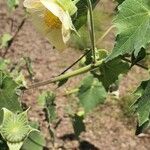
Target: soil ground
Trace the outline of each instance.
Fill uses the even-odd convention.
[[[124,77],[119,88],[120,94],[121,95],[119,99],[115,99],[111,97],[107,100],[105,104],[95,109],[85,120],[86,124],[86,132],[81,135],[81,139],[82,139],[80,143],[72,136],[73,130],[70,119],[65,114],[65,109],[68,103],[68,99],[64,94],[66,88],[69,89],[78,85],[79,82],[82,77],[76,77],[69,80],[66,85],[58,89],[53,85],[42,87],[25,92],[22,98],[23,100],[30,109],[29,114],[30,120],[40,122],[40,126],[43,133],[47,140],[47,145],[50,149],[51,144],[49,143],[50,138],[48,135],[47,125],[44,120],[45,120],[42,110],[38,106],[36,102],[38,96],[41,91],[45,89],[52,90],[57,92],[57,107],[58,115],[62,120],[56,132],[56,147],[63,147],[56,149],[77,150],[144,150],[150,150],[150,138],[146,137],[140,138],[135,136],[135,132],[136,122],[131,116],[125,115],[124,109],[124,105],[130,98],[130,93],[134,91],[135,87],[139,84],[141,80],[146,79],[148,75],[145,71],[139,68],[135,67]],[[50,44],[34,30],[34,28],[29,20],[27,19],[23,27],[20,31],[13,43],[6,57],[15,63],[25,56],[30,57],[32,61],[33,67],[35,74],[35,82],[48,79],[57,75],[62,71],[70,64],[74,61],[81,55],[81,51],[74,49],[67,49],[66,51],[60,52],[52,48]],[[8,13],[7,7],[4,1],[0,0],[0,34],[8,32],[14,34],[18,27],[24,16],[24,13],[21,6],[12,14]],[[111,16],[113,10],[115,6],[110,0],[103,0],[100,6],[103,11]],[[114,34],[110,34],[103,42],[101,45],[101,48],[112,49],[114,42]],[[104,32],[111,23],[109,19],[107,23],[106,20],[103,25]],[[11,19],[13,19],[13,26],[11,30]],[[30,80],[28,84],[31,84]],[[70,96],[70,102],[72,99]]]

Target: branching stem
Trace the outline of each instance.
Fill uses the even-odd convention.
[[[65,73],[74,66],[84,57],[88,54],[90,54],[88,53],[92,50],[89,50],[86,52],[78,59],[68,67],[61,73],[59,74],[61,75]],[[100,38],[97,43],[101,42],[109,33],[114,27],[115,26],[110,26],[103,34]]]
[[[94,69],[100,66],[103,62],[103,60],[99,61],[98,60],[95,64],[91,64],[84,67],[71,72],[66,73],[56,77],[49,80],[44,81],[42,82],[36,83],[32,85],[31,85],[27,88],[29,89],[37,88],[38,87],[47,85],[52,83],[56,83],[56,82],[64,80],[78,75],[85,73]]]
[[[59,76],[65,73],[74,66],[83,58],[88,54],[89,54],[91,50],[88,50],[81,56],[73,63],[62,72],[59,74]]]
[[[97,61],[95,64],[91,64],[82,68],[78,69],[74,71],[63,74],[54,78],[52,78],[48,80],[36,83],[29,86],[28,87],[27,91],[28,90],[33,89],[33,88],[37,88],[43,86],[54,83],[70,78],[78,75],[83,74],[94,69],[98,68],[103,62],[103,60],[99,60],[101,61]],[[137,66],[145,70],[148,70],[148,68],[140,64],[134,64]],[[125,62],[131,63],[131,61],[125,58],[122,58],[122,60],[127,61]]]

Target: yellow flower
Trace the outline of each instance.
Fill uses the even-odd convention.
[[[67,46],[66,45],[70,38],[71,30],[75,30],[74,25],[73,27],[72,21],[70,15],[73,15],[77,10],[77,9],[73,1],[71,0],[25,0],[24,3],[24,7],[28,8],[27,9],[27,10],[31,16],[34,24],[37,29],[45,36],[46,36],[50,43],[58,49],[63,49]],[[65,1],[66,3],[66,4],[64,3]]]

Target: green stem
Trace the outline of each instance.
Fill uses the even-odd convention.
[[[92,50],[89,50],[87,51],[79,58],[72,64],[68,67],[60,74],[58,75],[61,75],[65,73],[71,68],[77,64],[80,60],[88,54],[90,54],[88,53]],[[114,27],[113,25],[106,30],[108,31],[105,31],[96,44],[97,44],[103,40],[109,33]]]
[[[95,46],[95,39],[94,26],[93,15],[93,11],[92,7],[91,0],[87,0],[88,6],[88,11],[89,9],[88,16],[88,22],[89,28],[90,36],[92,47],[93,62],[94,64],[96,61]]]
[[[28,87],[27,91],[28,90],[39,87],[44,86],[49,84],[54,83],[70,78],[81,74],[86,73],[89,71],[91,71],[99,67],[103,62],[103,60],[99,60],[101,61],[97,61],[95,64],[91,64],[82,68],[76,70],[68,73],[63,74],[54,78],[44,81],[33,84],[29,86]],[[143,66],[140,64],[134,64],[137,66],[145,70],[148,70],[148,68],[144,66]],[[123,58],[121,59],[129,63],[131,63],[131,61],[127,59]]]
[[[110,32],[115,26],[113,25],[109,27],[103,34],[97,42],[96,44],[100,43]]]
[[[67,96],[78,92],[79,91],[78,87],[77,89],[69,90],[71,91],[66,91],[65,96]]]
[[[32,85],[31,85],[27,88],[30,89],[36,88],[42,86],[48,85],[49,84],[58,82],[72,77],[85,73],[94,69],[100,66],[103,62],[103,60],[99,60],[101,61],[97,61],[95,64],[91,64],[89,65],[74,71],[64,74],[61,75],[56,77],[49,80],[44,81],[42,82],[36,83]]]

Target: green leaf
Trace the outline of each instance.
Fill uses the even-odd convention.
[[[119,7],[119,12],[114,22],[116,27],[117,27],[119,32],[117,37],[115,47],[109,57],[108,55],[107,61],[112,59],[120,55],[128,54],[132,54],[133,50],[136,57],[141,49],[142,48],[146,48],[147,44],[149,44],[150,40],[150,1],[148,0],[125,0]]]
[[[23,72],[18,73],[17,75],[13,74],[12,75],[15,79],[14,78],[15,81],[18,85],[18,87],[23,88],[27,88],[27,83],[23,74],[22,73]]]
[[[48,122],[50,122],[54,121],[57,117],[56,109],[55,98],[56,97],[54,93],[50,91],[45,91],[39,96],[38,100],[38,104],[43,107],[46,108],[47,119],[50,121]]]
[[[9,63],[9,60],[4,59],[0,58],[0,70],[2,71],[6,71]]]
[[[12,39],[12,36],[10,34],[6,33],[2,35],[0,42],[0,48],[7,48],[9,45]]]
[[[19,150],[23,144],[23,141],[28,137],[29,133],[35,130],[36,129],[31,128],[28,122],[27,111],[20,113],[21,114],[14,113],[5,108],[3,108],[4,114],[2,124],[0,128],[0,132],[3,137],[7,142],[8,147],[9,145],[10,150]]]
[[[28,137],[25,141],[21,149],[22,150],[43,150],[46,145],[46,142],[44,136],[39,132],[34,132],[34,131],[30,133]],[[36,122],[30,122],[30,126],[33,128],[37,129],[39,128],[39,124]]]
[[[88,3],[87,5],[87,0],[78,0],[80,1],[76,4],[77,8],[78,8],[77,13],[75,17],[73,17],[73,23],[75,27],[77,30],[81,28],[87,21],[87,9]],[[96,4],[101,0],[91,0],[91,1],[93,8],[97,5]]]
[[[38,100],[38,104],[43,107],[45,107],[46,103],[46,98],[48,95],[49,94],[45,91],[43,92],[41,92],[43,93],[39,95]]]
[[[25,77],[22,72],[24,71],[22,71],[24,67],[26,64],[25,60],[23,59],[22,59],[18,62],[17,63],[17,64],[12,66],[12,67],[10,75],[18,85],[18,88],[24,89],[22,88],[27,88],[27,84],[25,78]]]
[[[146,51],[143,47],[135,58],[134,53],[135,52],[132,53],[131,60],[131,67],[138,63],[139,61],[143,60],[146,56]]]
[[[6,108],[10,110],[11,111],[15,112],[22,111],[22,110],[19,100],[18,102],[19,95],[17,94],[18,86],[18,85],[12,78],[5,74],[0,71],[0,110],[3,108]],[[0,120],[2,119],[2,111],[0,111]]]
[[[18,7],[19,3],[19,0],[7,0],[7,4],[10,9],[10,10],[14,10]]]
[[[116,0],[119,4],[119,5],[123,3],[125,0]]]
[[[148,81],[143,81],[140,86],[139,86],[135,92],[135,95],[139,96],[138,97],[138,98],[134,104],[133,105],[136,109],[137,115],[138,113],[138,118],[139,126],[141,126],[147,122],[149,122],[150,120],[150,91],[149,93],[150,89],[150,80],[146,80]]]
[[[46,142],[43,136],[38,132],[32,132],[24,143],[21,149],[22,150],[44,150],[42,149],[46,146]]]
[[[98,79],[93,77],[93,75],[90,75],[86,77],[83,81],[79,89],[78,96],[79,100],[85,111],[85,113],[89,112],[93,109],[99,104],[104,102],[106,98],[107,94],[103,86],[102,87],[102,83],[98,81]]]
[[[148,121],[146,122],[140,126],[139,125],[138,123],[137,126],[136,130],[135,135],[139,135],[140,134],[146,129],[150,126],[150,121]]]
[[[15,143],[10,143],[8,142],[7,144],[9,148],[9,150],[20,150],[21,146],[22,148],[23,142]]]
[[[117,58],[115,59],[114,59],[105,63],[105,62],[101,65],[99,69],[100,73],[99,75],[97,74],[95,74],[95,78],[96,77],[100,80],[107,91],[108,91],[108,90],[111,84],[112,86],[113,82],[114,84],[116,80],[118,80],[119,75],[125,73],[127,73],[128,69],[129,71],[129,67],[128,63],[122,61],[121,59]]]
[[[74,130],[74,132],[76,136],[76,137],[80,137],[79,136],[82,132],[86,131],[86,128],[84,122],[84,112],[82,113],[80,112],[76,114],[72,117],[72,122]]]

